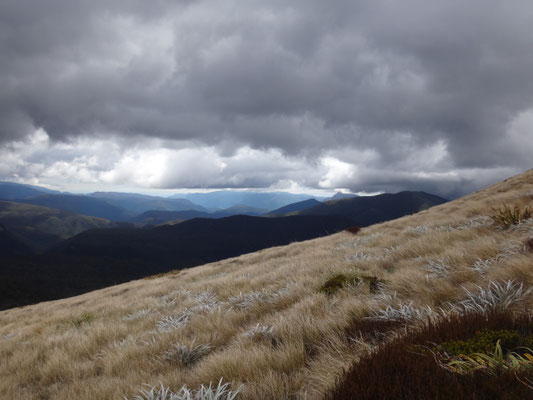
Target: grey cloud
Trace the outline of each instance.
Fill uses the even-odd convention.
[[[443,174],[452,171],[484,171],[495,179],[507,171],[525,169],[530,161],[517,140],[509,140],[509,126],[520,113],[533,108],[533,7],[527,0],[513,0],[502,3],[452,0],[444,2],[419,0],[399,1],[261,1],[238,2],[233,0],[163,1],[49,1],[3,1],[0,10],[0,144],[22,138],[41,126],[53,141],[67,141],[76,137],[122,135],[126,147],[145,137],[194,142],[201,146],[216,146],[219,154],[230,156],[243,146],[266,150],[273,148],[316,167],[320,157],[346,149],[371,150],[377,154],[371,166],[359,166],[369,179],[347,182],[345,186],[369,191],[422,186],[456,195],[491,179],[473,176],[447,180]],[[437,143],[442,143],[448,153],[443,161],[430,166],[404,161]],[[277,179],[265,163],[263,180],[234,179],[235,185],[266,185]],[[370,173],[369,167],[377,171],[401,170],[406,175],[378,184],[378,175]],[[358,166],[359,161],[346,153],[341,160]],[[414,179],[423,170],[432,178]],[[181,180],[166,177],[168,185]]]

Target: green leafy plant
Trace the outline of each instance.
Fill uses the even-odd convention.
[[[457,356],[444,361],[439,361],[440,365],[451,372],[464,375],[473,373],[478,371],[486,375],[495,376],[510,371],[517,371],[525,369],[533,369],[533,351],[529,348],[525,348],[523,354],[512,352],[506,355],[502,348],[499,339],[492,352],[488,353],[480,352]]]
[[[524,221],[533,217],[533,213],[532,209],[528,206],[522,206],[515,204],[514,206],[510,206],[504,205],[499,208],[492,208],[493,214],[490,216],[495,223],[505,228],[507,228],[513,225],[516,225]]]
[[[477,332],[475,337],[465,340],[448,341],[440,344],[439,347],[447,353],[456,356],[464,354],[481,353],[479,352],[487,353],[493,350],[497,342],[499,342],[504,351],[510,351],[521,346],[530,347],[533,343],[533,335],[529,335],[525,337],[515,330],[494,330],[484,329]]]

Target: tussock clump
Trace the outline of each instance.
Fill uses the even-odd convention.
[[[210,344],[195,344],[195,341],[188,346],[183,344],[176,344],[169,350],[164,353],[163,357],[166,361],[176,362],[180,365],[186,367],[190,367],[197,362],[211,351],[212,347]]]
[[[365,260],[369,261],[381,259],[381,257],[376,256],[372,254],[361,252],[359,252],[352,255],[349,255],[345,257],[345,261],[350,261]]]
[[[229,306],[238,310],[245,310],[258,305],[265,304],[274,304],[291,294],[291,286],[287,286],[282,288],[275,292],[270,292],[263,289],[259,291],[252,291],[245,293],[241,293],[236,296],[231,296],[228,298],[228,302]]]
[[[151,313],[154,311],[147,309],[140,309],[138,310],[133,312],[123,317],[122,320],[127,321],[128,321],[145,318],[146,317]]]
[[[425,269],[427,272],[427,277],[435,277],[444,278],[448,276],[452,271],[449,260],[438,259],[434,261],[430,261],[426,264]]]
[[[332,295],[341,289],[352,286],[353,287],[357,286],[362,282],[362,278],[358,275],[349,275],[340,273],[342,274],[337,274],[329,278],[319,289],[321,293],[328,295]]]
[[[366,283],[371,294],[376,294],[380,292],[385,285],[385,281],[375,276],[370,276],[359,273],[346,274],[340,273],[332,276],[320,287],[319,291],[327,295],[332,295],[344,288],[353,287],[357,287],[362,283]]]
[[[477,259],[471,267],[473,270],[481,274],[484,274],[490,269],[498,262],[498,257],[493,257],[495,258],[485,259]]]
[[[477,291],[470,291],[464,287],[467,298],[452,306],[452,310],[456,311],[462,314],[473,312],[487,313],[500,310],[505,310],[514,304],[519,303],[532,293],[533,288],[524,289],[523,283],[520,283],[511,280],[501,283],[491,281],[486,289],[477,285]]]
[[[496,224],[504,228],[507,228],[511,226],[520,224],[524,221],[533,217],[533,213],[532,209],[528,206],[520,206],[518,203],[513,206],[504,205],[497,209],[494,208],[492,209],[493,213],[491,217]]]
[[[378,310],[373,316],[368,318],[379,320],[394,321],[415,321],[420,320],[433,319],[439,316],[439,314],[429,306],[423,307],[418,307],[413,304],[413,301],[406,304],[400,304],[397,306],[388,305],[385,309]]]
[[[68,323],[75,327],[75,328],[79,328],[86,324],[88,324],[92,322],[96,319],[96,315],[93,313],[89,312],[85,312],[80,315],[76,317],[73,317],[68,320]]]
[[[141,394],[135,396],[130,400],[232,400],[236,398],[241,389],[231,390],[229,383],[222,384],[222,377],[216,387],[202,385],[199,390],[192,390],[184,386],[177,392],[173,392],[170,388],[164,387],[161,383],[160,387],[152,387],[148,390],[141,390]],[[129,400],[126,397],[125,400]]]
[[[269,342],[274,346],[278,346],[279,340],[275,336],[273,332],[273,326],[267,325],[262,325],[258,323],[257,325],[251,328],[242,335],[254,341],[265,341]]]
[[[187,323],[191,315],[188,311],[184,313],[179,315],[171,316],[167,316],[158,321],[156,325],[157,329],[161,332],[169,332],[184,327]]]

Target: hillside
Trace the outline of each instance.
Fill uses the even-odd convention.
[[[0,309],[29,304],[41,301],[61,298],[175,269],[181,269],[247,253],[270,247],[313,238],[336,232],[352,225],[352,221],[342,217],[312,216],[302,216],[286,218],[266,218],[243,216],[234,216],[220,219],[194,219],[179,224],[145,228],[127,228],[121,227],[89,230],[59,244],[43,254],[30,257],[0,257]]]
[[[443,369],[448,361],[426,351],[433,337],[440,343],[453,337],[443,335],[440,320],[445,320],[448,331],[467,336],[454,336],[453,340],[472,338],[505,323],[512,327],[510,333],[527,338],[532,329],[529,315],[511,320],[533,307],[533,243],[533,221],[526,212],[533,203],[533,169],[481,191],[403,218],[364,228],[358,233],[341,232],[330,236],[274,248],[157,277],[126,283],[72,298],[0,312],[0,397],[8,399],[131,399],[154,386],[152,395],[163,387],[177,392],[184,385],[191,389],[221,381],[239,392],[236,399],[402,399],[530,399],[532,391],[524,383],[533,380],[528,370],[462,375]],[[512,215],[501,208],[504,204],[524,211],[525,219],[498,223],[498,216]],[[384,347],[383,342],[404,344],[398,348]],[[435,379],[442,374],[448,386]],[[397,342],[406,336],[415,342]],[[459,329],[466,319],[470,328]],[[404,362],[409,355],[417,362]],[[356,369],[360,362],[366,369]]]
[[[52,208],[12,202],[0,201],[0,224],[3,224],[11,232],[15,234],[35,250],[43,250],[61,241],[69,238],[89,229],[102,228],[112,226],[111,222],[104,219],[82,215],[67,211],[63,211]]]
[[[166,225],[148,229],[123,228],[90,230],[62,243],[50,251],[49,254],[102,260],[102,264],[111,260],[123,260],[127,259],[140,261],[149,266],[157,266],[162,267],[172,265],[176,268],[187,267],[255,251],[261,249],[322,236],[341,230],[351,225],[352,221],[341,217],[303,216],[279,218],[265,218],[239,215],[220,219],[193,219],[174,225]]]
[[[156,225],[178,221],[180,222],[196,218],[204,218],[217,219],[237,215],[259,216],[267,212],[265,210],[247,206],[236,205],[236,206],[221,210],[212,212],[205,212],[192,210],[182,211],[167,211],[151,210],[143,213],[132,219],[132,221],[143,224],[149,224]]]
[[[26,243],[14,234],[8,230],[5,226],[0,223],[0,253],[5,257],[31,255],[33,251]]]
[[[330,200],[310,208],[305,209],[297,213],[299,215],[336,215],[343,216],[353,219],[358,226],[368,226],[373,224],[398,218],[410,214],[418,212],[439,204],[446,202],[446,200],[438,196],[422,192],[417,192],[405,191],[394,194],[384,194],[373,196],[356,197],[337,200]]]

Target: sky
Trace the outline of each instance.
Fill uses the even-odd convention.
[[[486,0],[331,0],[240,0],[112,0],[2,0],[0,6],[0,179],[74,191],[113,190],[160,191],[224,189],[282,190],[319,193],[339,190],[370,193],[420,189],[452,199],[533,167],[533,3],[529,0],[490,1]]]

